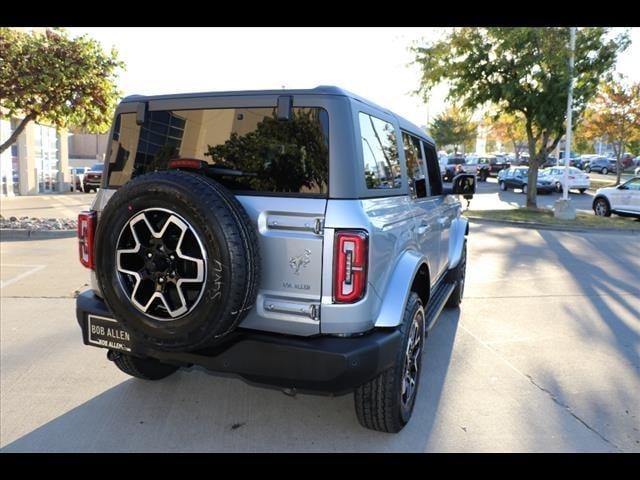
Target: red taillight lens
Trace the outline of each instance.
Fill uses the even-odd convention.
[[[181,168],[186,169],[194,169],[198,170],[204,168],[207,164],[207,162],[201,160],[195,159],[191,159],[184,158],[180,159],[176,159],[168,161],[168,169],[177,169]]]
[[[78,217],[78,229],[79,251],[79,255],[81,264],[86,267],[92,269],[94,268],[94,253],[93,255],[94,234],[96,223],[96,211],[82,211]]]
[[[351,303],[360,300],[365,294],[367,281],[368,237],[366,233],[361,231],[338,231],[335,235],[334,270],[334,293],[333,298],[335,303]]]

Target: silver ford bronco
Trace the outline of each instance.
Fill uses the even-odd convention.
[[[333,86],[306,90],[251,91],[126,97],[116,109],[101,186],[91,210],[80,213],[78,229],[80,262],[91,271],[91,288],[77,298],[77,316],[85,344],[108,349],[107,357],[125,374],[155,381],[194,364],[215,372],[236,375],[252,383],[293,391],[339,395],[354,391],[356,417],[365,428],[398,433],[410,419],[419,383],[424,340],[444,307],[458,307],[464,291],[468,222],[462,215],[458,194],[470,199],[475,191],[475,176],[462,174],[454,178],[451,187],[443,186],[434,142],[420,128],[365,99]]]

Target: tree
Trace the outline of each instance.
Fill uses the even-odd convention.
[[[468,147],[471,141],[475,139],[477,126],[462,109],[456,106],[452,106],[436,117],[434,119],[429,127],[429,132],[439,146],[452,146],[457,154],[459,146]]]
[[[461,102],[464,107],[471,109],[493,106],[498,113],[519,114],[523,116],[530,159],[528,185],[536,185],[539,166],[556,147],[564,132],[569,81],[569,28],[494,27],[490,28],[472,28],[466,27],[452,30],[441,39],[423,46],[414,46],[415,62],[421,67],[422,75],[417,93],[427,99],[432,88],[444,81],[450,85],[448,98]],[[606,28],[580,28],[576,36],[573,101],[573,117],[576,122],[586,105],[596,94],[598,84],[613,69],[618,54],[630,44],[627,32],[612,38]],[[536,188],[529,188],[526,206],[536,208]]]
[[[109,125],[120,93],[116,87],[117,69],[125,66],[119,61],[115,49],[106,55],[97,41],[84,36],[71,39],[63,29],[48,29],[44,32],[25,32],[8,28],[0,28],[0,115],[4,117],[19,116],[23,118],[13,133],[0,147],[0,153],[11,146],[30,121],[48,123],[60,128],[71,126],[79,127],[91,132],[105,132]]]
[[[489,129],[488,139],[497,141],[503,144],[507,144],[513,148],[516,160],[519,160],[520,156],[527,148],[527,141],[524,120],[520,114],[503,113],[496,116],[490,116],[486,119]]]
[[[626,148],[640,139],[640,82],[627,86],[620,77],[618,81],[603,83],[597,96],[585,113],[585,117],[582,127],[584,137],[592,141],[599,138],[612,145],[617,162],[617,173],[616,184],[620,183],[622,168],[621,160]]]

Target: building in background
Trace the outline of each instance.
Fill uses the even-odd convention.
[[[29,122],[14,144],[0,155],[0,178],[1,184],[0,195],[4,196],[25,195],[69,191],[70,174],[68,166],[68,135],[66,131],[33,122]],[[21,119],[17,118],[1,118],[0,123],[0,141],[5,142],[18,125]]]
[[[79,132],[70,132],[68,138],[69,163],[69,167],[90,167],[97,163],[103,163],[105,158],[108,139],[108,134],[91,134]]]
[[[34,122],[30,122],[19,136],[16,142],[0,155],[0,177],[1,183],[0,196],[31,195],[66,192],[70,190],[71,182],[71,169],[75,167],[88,167],[104,162],[108,135],[98,134],[72,133]],[[16,128],[21,119],[17,118],[1,118],[0,123],[0,139],[3,143]]]

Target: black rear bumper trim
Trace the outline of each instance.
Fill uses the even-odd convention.
[[[249,383],[280,388],[290,388],[300,392],[339,395],[348,393],[356,387],[365,383],[393,365],[402,337],[398,329],[378,329],[362,336],[347,338],[321,336],[309,338],[267,333],[253,330],[237,329],[223,343],[210,349],[191,352],[168,352],[152,349],[132,341],[132,354],[154,358],[163,362],[185,366],[197,365],[214,372],[241,377]],[[78,296],[76,304],[76,318],[82,330],[84,344],[97,347],[88,341],[87,318],[89,314],[114,318],[104,301],[89,290]]]

